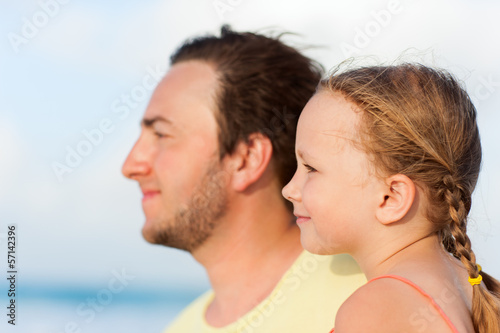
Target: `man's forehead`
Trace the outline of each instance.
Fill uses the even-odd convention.
[[[144,118],[148,120],[156,118],[160,116],[164,118],[174,120],[177,113],[184,113],[189,111],[188,108],[197,108],[203,105],[213,110],[215,106],[215,97],[218,85],[216,73],[212,66],[200,61],[187,61],[176,64],[170,69],[154,91],[147,109]]]
[[[186,61],[174,65],[162,80],[154,92],[141,122],[141,127],[146,128],[153,128],[165,131],[175,130],[178,133],[188,131],[197,131],[212,130],[216,131],[215,118],[215,101],[214,97],[217,87],[217,80],[215,72],[213,68],[205,62],[195,61]]]
[[[179,90],[181,89],[193,92],[198,92],[202,93],[210,90],[210,87],[217,85],[217,73],[214,67],[207,62],[196,60],[189,61],[184,61],[173,65],[167,73],[160,83],[158,88],[166,87],[166,88]]]
[[[196,61],[182,62],[173,66],[159,84],[152,96],[151,104],[158,104],[157,106],[172,104],[181,105],[183,104],[188,105],[196,102],[205,104],[210,106],[215,105],[214,100],[217,91],[218,85],[217,75],[215,71],[211,66],[204,62]]]

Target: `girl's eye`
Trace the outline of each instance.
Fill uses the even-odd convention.
[[[305,168],[306,168],[309,173],[317,171],[317,170],[312,167],[311,166],[307,164],[303,164]]]

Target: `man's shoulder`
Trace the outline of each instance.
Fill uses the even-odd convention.
[[[292,266],[284,277],[285,278],[299,277],[303,279],[309,278],[330,281],[335,280],[344,281],[344,282],[352,279],[362,281],[366,281],[364,275],[355,260],[350,256],[345,254],[331,255],[317,255],[304,251]]]
[[[179,333],[196,332],[213,333],[250,331],[255,333],[285,330],[289,332],[320,331],[328,332],[333,326],[336,312],[342,303],[360,286],[367,281],[355,261],[349,255],[332,255],[320,256],[304,251],[293,263],[267,298],[237,321],[223,328],[213,328],[204,321],[204,313],[213,296],[214,292],[210,291],[202,295],[192,303],[181,313],[164,333]]]
[[[317,304],[324,304],[328,307],[332,305],[336,308],[351,294],[358,288],[366,282],[366,278],[357,264],[351,256],[342,254],[338,255],[315,255],[305,251],[291,267],[280,283],[281,287],[284,291],[293,295],[301,302],[303,297],[307,303],[311,301]]]
[[[199,328],[203,326],[204,322],[204,315],[206,308],[213,297],[213,290],[209,290],[197,298],[186,307],[173,321],[162,333],[189,332],[202,332]]]

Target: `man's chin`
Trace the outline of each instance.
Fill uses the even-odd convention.
[[[152,244],[161,244],[160,238],[158,235],[158,231],[156,230],[146,221],[146,222],[142,229],[142,235],[144,239],[148,242]]]
[[[169,236],[173,234],[173,231],[159,230],[153,227],[153,225],[149,225],[146,223],[142,230],[142,236],[148,243],[158,245],[162,245],[168,247],[174,248],[190,252],[189,247],[183,242],[179,241],[179,238],[173,238]]]

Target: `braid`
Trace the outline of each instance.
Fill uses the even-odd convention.
[[[444,198],[449,207],[449,215],[451,219],[449,226],[449,231],[454,240],[453,246],[444,243],[445,247],[454,247],[453,255],[460,259],[467,269],[471,277],[477,277],[478,271],[475,256],[471,248],[471,243],[469,238],[467,235],[467,217],[468,211],[465,206],[464,200],[462,200],[464,192],[463,189],[458,186],[451,175],[446,175],[443,179],[443,183],[445,187]],[[450,242],[449,237],[445,241]]]
[[[443,238],[443,244],[447,250],[460,260],[467,270],[470,277],[476,279],[479,275],[479,268],[476,262],[476,257],[471,247],[471,242],[467,234],[467,216],[469,209],[463,199],[468,197],[464,194],[464,190],[456,183],[451,175],[446,175],[443,180],[443,184],[445,185],[444,198],[449,207],[450,222],[449,227],[449,233],[452,237]],[[500,332],[500,319],[499,321],[500,310],[497,295],[490,292],[479,284],[473,285],[472,314],[472,319],[475,331],[480,333],[493,332]],[[487,286],[496,282],[494,279],[485,273],[483,273]]]
[[[460,256],[457,251],[456,246],[455,240],[450,230],[449,226],[445,226],[442,230],[438,231],[438,234],[446,251],[453,255],[456,258],[460,260]]]

